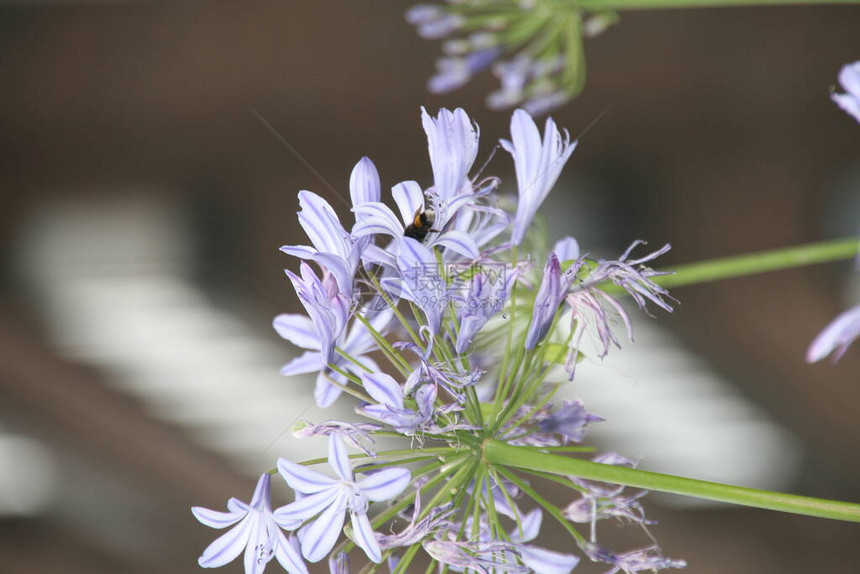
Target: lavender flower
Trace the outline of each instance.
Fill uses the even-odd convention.
[[[347,379],[343,375],[328,368],[329,364],[349,373],[356,375],[363,372],[359,365],[378,370],[378,365],[368,354],[377,348],[366,326],[361,322],[355,322],[348,333],[341,333],[337,340],[337,346],[354,360],[347,360],[343,355],[333,355],[327,363],[324,359],[323,346],[330,344],[327,339],[322,339],[320,331],[324,324],[316,322],[305,316],[293,314],[282,314],[275,317],[273,325],[278,334],[295,345],[308,351],[282,367],[281,374],[287,376],[318,372],[314,394],[317,404],[322,407],[330,406],[340,395],[342,391],[341,387],[347,384]],[[372,328],[382,332],[393,314],[388,309],[374,316],[370,322]],[[329,338],[334,337],[335,332],[327,333]]]
[[[455,197],[463,192],[468,182],[468,174],[475,160],[478,149],[479,130],[462,109],[458,108],[452,112],[442,107],[436,118],[431,117],[422,106],[422,122],[427,138],[434,179],[434,193],[444,204],[439,207],[449,211],[442,217],[450,217],[454,211],[449,204]]]
[[[244,568],[246,574],[262,574],[268,562],[274,557],[289,574],[307,574],[307,570],[301,558],[276,523],[270,505],[271,476],[264,473],[259,479],[250,503],[245,503],[233,498],[228,501],[228,512],[220,512],[200,507],[193,507],[192,511],[195,517],[206,526],[219,529],[233,527],[207,547],[197,562],[204,568],[220,567],[232,561],[244,550]]]
[[[515,110],[511,122],[511,141],[501,140],[502,147],[512,155],[514,160],[519,197],[518,204],[513,226],[512,241],[515,245],[521,244],[530,225],[538,209],[557,180],[564,166],[579,142],[570,142],[567,132],[560,132],[551,118],[547,119],[542,142],[538,129],[530,115],[525,110]]]
[[[548,434],[553,433],[561,436],[564,443],[573,442],[581,442],[585,436],[588,424],[604,420],[600,417],[587,412],[581,400],[577,399],[573,401],[564,401],[563,405],[554,412],[538,421],[539,432]]]
[[[299,196],[301,210],[298,215],[300,223],[314,246],[281,246],[281,252],[301,258],[314,261],[329,270],[336,279],[340,292],[351,297],[354,277],[360,258],[360,250],[349,234],[342,225],[333,209],[327,201],[311,191],[300,191]]]
[[[402,468],[388,468],[356,482],[343,443],[337,435],[332,435],[329,440],[329,463],[339,478],[332,478],[285,459],[278,459],[278,470],[289,485],[303,496],[292,503],[275,511],[274,519],[285,528],[294,528],[311,519],[301,539],[302,555],[311,562],[317,562],[324,558],[333,547],[339,537],[347,512],[349,512],[355,543],[375,562],[381,562],[381,552],[366,512],[371,502],[385,501],[401,493],[410,481],[410,471]]]
[[[819,361],[828,355],[834,353],[833,358],[834,362],[838,361],[854,340],[860,337],[860,305],[840,314],[820,332],[809,346],[806,356],[806,361],[810,363]]]
[[[398,252],[397,262],[402,278],[403,297],[412,302],[425,314],[427,323],[426,328],[431,346],[433,337],[438,334],[441,327],[444,310],[447,306],[449,298],[444,280],[439,272],[436,258],[429,249],[414,239],[407,237],[402,237],[398,243]]]
[[[571,280],[570,274],[562,274],[560,262],[553,252],[548,258],[540,287],[535,298],[534,309],[532,315],[532,319],[525,342],[525,348],[529,350],[534,349],[545,337],[549,331],[558,310],[567,293]]]
[[[511,288],[518,274],[517,270],[509,270],[503,267],[499,270],[490,267],[478,269],[469,282],[469,286],[457,315],[459,326],[455,347],[455,351],[459,354],[463,354],[471,343],[474,337],[486,324],[491,317],[503,309],[509,296]]]
[[[860,60],[842,67],[839,74],[839,82],[846,93],[835,93],[831,94],[832,100],[842,109],[860,122]]]

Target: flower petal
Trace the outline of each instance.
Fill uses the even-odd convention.
[[[353,229],[353,236],[358,237],[373,234],[386,234],[395,237],[401,236],[404,230],[403,225],[397,218],[393,211],[386,205],[380,202],[368,202],[355,207],[354,211],[356,214],[357,222]]]
[[[343,481],[354,482],[354,476],[351,465],[342,440],[336,433],[329,436],[329,450],[328,461],[330,465],[340,477]]]
[[[294,530],[304,521],[314,517],[320,513],[331,504],[340,495],[340,490],[333,486],[332,488],[299,498],[293,502],[277,509],[273,512],[273,516],[276,522],[284,528],[288,530]]]
[[[192,507],[191,510],[197,520],[206,526],[218,529],[222,529],[237,523],[246,515],[246,513],[226,512],[222,512],[200,507]]]
[[[578,565],[580,558],[574,555],[563,554],[532,546],[520,546],[519,553],[523,563],[534,571],[543,574],[568,574]]]
[[[280,375],[289,376],[317,372],[323,369],[325,366],[322,359],[322,353],[315,351],[308,351],[283,366],[280,371]]]
[[[393,377],[384,373],[362,373],[361,378],[364,388],[373,399],[384,405],[398,409],[404,409],[404,401],[403,392],[400,386]]]
[[[411,474],[409,470],[404,468],[394,467],[385,469],[368,476],[357,483],[362,493],[370,500],[376,502],[390,499],[400,494],[408,485],[411,478]]]
[[[402,221],[406,225],[412,223],[416,213],[424,211],[425,206],[424,195],[423,191],[418,183],[414,181],[405,181],[395,185],[392,189],[392,195],[400,213]]]
[[[355,166],[352,171],[349,184],[351,200],[354,207],[369,202],[379,202],[381,198],[381,189],[380,180],[377,168],[369,158],[363,157]]]
[[[320,350],[320,341],[317,328],[308,316],[297,314],[288,314],[284,313],[276,316],[273,321],[273,326],[279,336],[289,341],[300,348],[312,350]]]
[[[279,529],[275,528],[277,540],[274,551],[275,557],[281,566],[290,574],[308,574],[307,568],[303,561],[299,552]]]
[[[305,466],[293,462],[283,458],[279,458],[277,463],[278,471],[291,488],[304,494],[313,494],[329,488],[339,481],[333,478],[312,470]]]
[[[382,562],[381,552],[380,548],[369,520],[366,514],[351,513],[351,521],[355,543],[364,550],[369,559],[378,564]]]
[[[221,535],[206,548],[198,559],[198,563],[201,567],[208,568],[213,568],[222,566],[230,562],[238,556],[245,548],[249,540],[249,535],[253,525],[253,521],[245,518],[237,526]]]
[[[341,533],[345,519],[346,507],[343,497],[343,493],[339,492],[335,500],[306,531],[301,543],[302,555],[311,562],[317,562],[324,558],[332,549]]]
[[[477,259],[480,254],[476,242],[471,236],[466,233],[461,231],[452,230],[446,232],[438,237],[434,242],[436,245],[440,245],[457,253],[471,259]]]

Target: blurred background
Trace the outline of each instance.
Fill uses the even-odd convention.
[[[188,508],[194,504],[222,510],[228,496],[249,500],[257,476],[279,457],[312,455],[319,442],[302,448],[285,430],[299,417],[318,421],[333,417],[312,407],[309,381],[282,379],[277,369],[297,352],[272,332],[271,317],[299,306],[281,268],[297,263],[278,252],[279,245],[306,242],[295,220],[297,190],[309,189],[326,196],[345,218],[350,169],[363,154],[377,163],[385,189],[404,179],[432,182],[418,107],[463,106],[481,125],[483,159],[508,128],[509,113],[487,111],[482,102],[497,80],[484,75],[454,94],[433,97],[423,89],[440,46],[420,39],[403,20],[403,2],[26,2],[0,2],[0,511],[0,573],[200,572],[195,559],[217,533],[196,523]],[[842,64],[860,59],[860,8],[821,6],[625,13],[620,24],[587,44],[589,79],[584,94],[553,116],[575,136],[605,110],[576,151],[544,212],[553,235],[574,234],[590,252],[617,257],[634,238],[674,245],[663,266],[856,234],[860,225],[860,126],[831,102],[828,93]],[[641,468],[860,502],[860,348],[852,348],[838,364],[805,365],[804,351],[815,334],[841,310],[860,303],[860,277],[847,262],[675,290],[677,312],[654,320],[635,314],[637,341],[602,362],[586,362],[570,392],[607,419],[590,434],[598,445],[640,460]],[[692,573],[857,572],[857,525],[652,496],[646,506],[667,556],[685,558]],[[606,525],[599,534],[628,548],[649,542]],[[511,161],[501,152],[488,169],[513,184]],[[606,569],[583,563],[577,571],[600,572]],[[288,500],[284,487],[274,493],[278,504]],[[222,571],[241,572],[237,562]]]

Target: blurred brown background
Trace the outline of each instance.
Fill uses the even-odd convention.
[[[0,3],[0,274],[0,573],[195,572],[198,553],[218,534],[195,523],[188,509],[193,504],[221,509],[229,495],[248,500],[257,474],[285,451],[267,448],[293,420],[298,383],[277,378],[277,368],[293,352],[269,328],[271,317],[297,303],[280,268],[293,264],[276,247],[303,241],[295,219],[297,189],[317,190],[345,214],[328,185],[345,194],[351,166],[364,154],[374,159],[386,188],[403,179],[431,180],[418,107],[464,106],[482,127],[482,157],[507,130],[508,114],[488,111],[482,101],[496,81],[484,75],[454,94],[433,97],[424,90],[439,44],[419,39],[402,18],[407,2],[240,2]],[[575,135],[607,109],[572,157],[548,217],[553,228],[617,255],[635,238],[674,245],[664,265],[855,234],[860,223],[860,126],[828,100],[840,65],[860,58],[860,8],[823,6],[630,13],[604,35],[587,43],[589,76],[585,94],[553,115]],[[842,309],[858,302],[857,276],[847,262],[679,290],[676,314],[658,317],[683,347],[792,437],[801,461],[786,489],[809,495],[860,501],[860,348],[855,347],[837,364],[805,365],[802,357],[811,338]],[[667,555],[687,558],[690,573],[857,572],[858,526],[729,507],[681,508],[653,501],[647,506]],[[508,176],[510,162],[499,153],[491,171]],[[236,407],[246,397],[268,404]],[[718,434],[734,425],[726,419],[715,429]],[[252,433],[241,438],[228,421]],[[254,114],[256,109],[287,145]],[[241,572],[238,562],[222,571]],[[603,571],[585,563],[582,572]]]

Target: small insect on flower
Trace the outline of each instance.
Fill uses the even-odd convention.
[[[431,230],[435,220],[435,212],[432,208],[423,211],[419,209],[415,213],[412,223],[405,227],[403,235],[416,240],[422,243]]]

